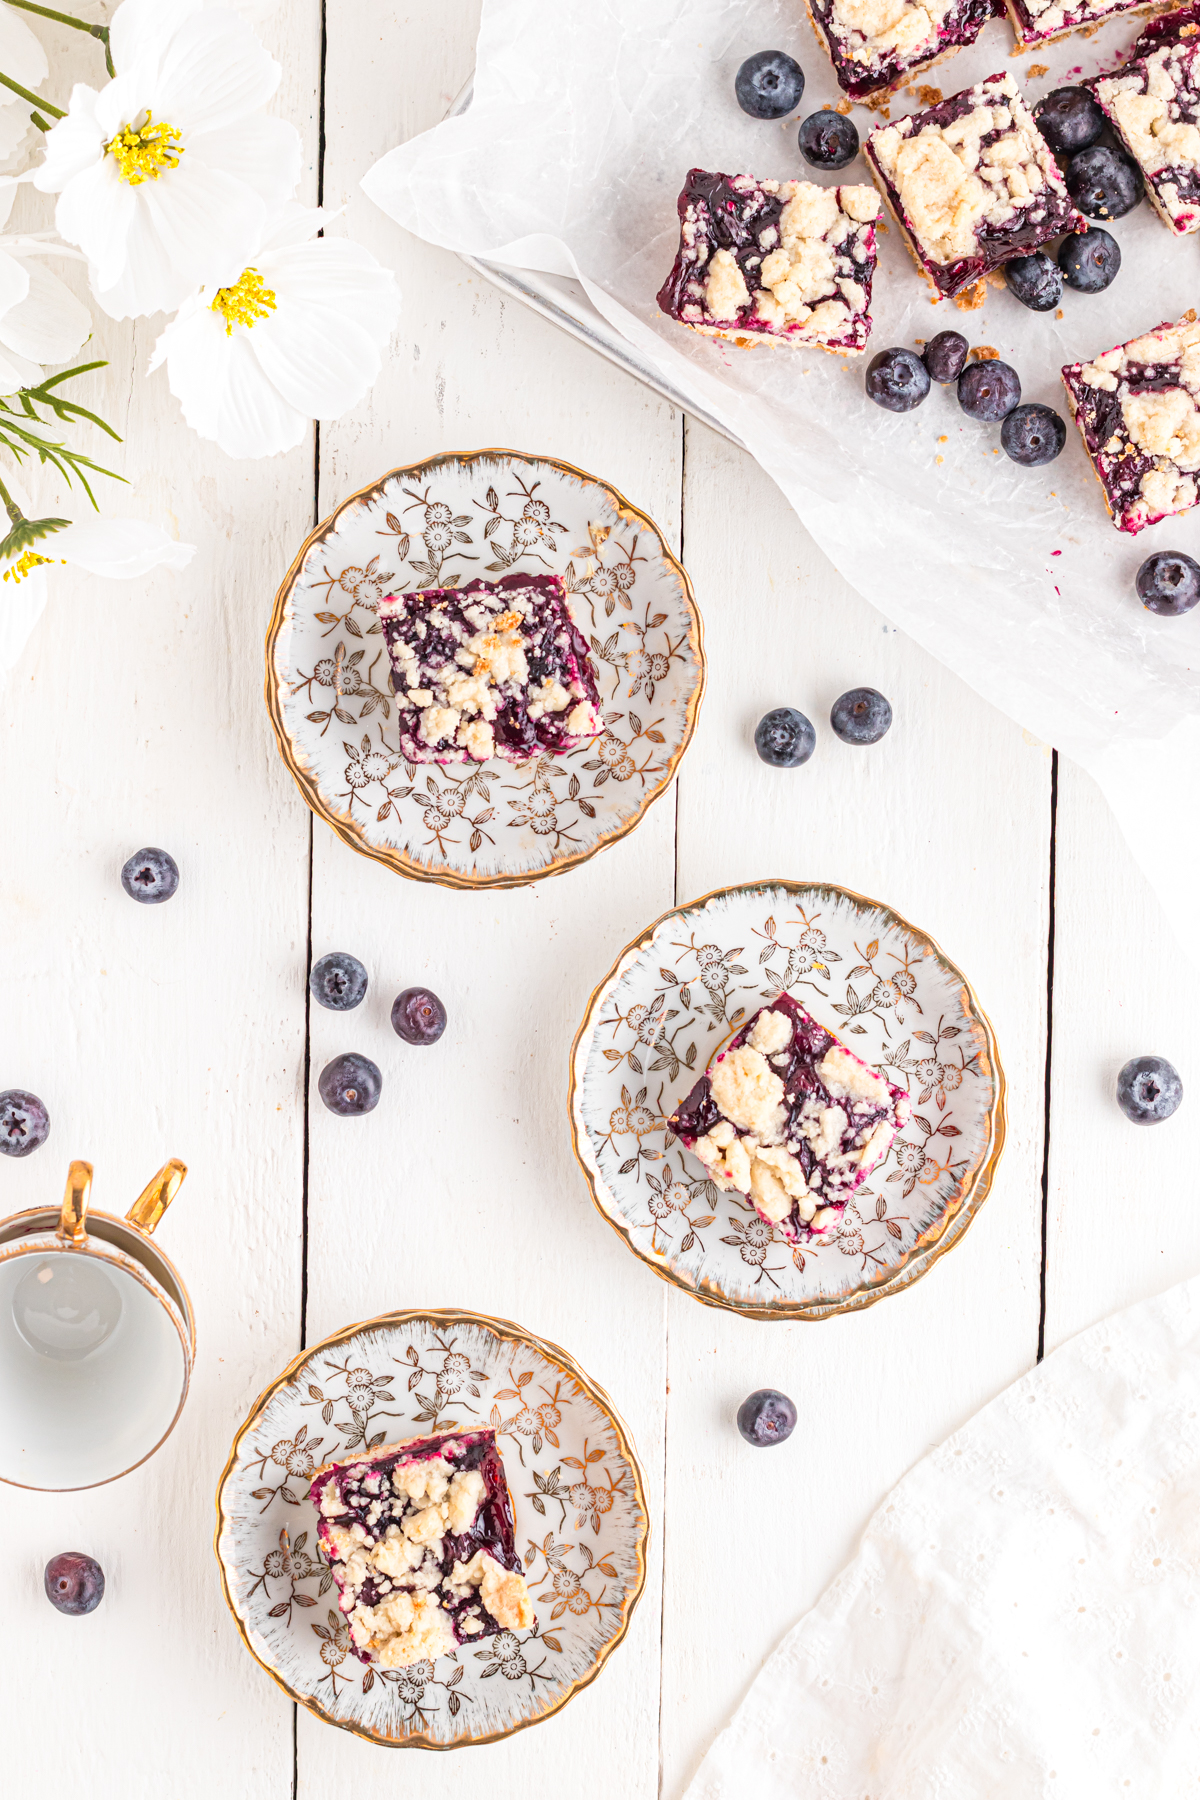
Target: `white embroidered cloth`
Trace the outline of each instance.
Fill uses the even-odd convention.
[[[1200,1793],[1200,1280],[1191,1280],[1070,1340],[905,1476],[871,1520],[856,1558],[771,1656],[730,1724],[708,1752],[685,1800],[983,1800],[1167,1800]]]

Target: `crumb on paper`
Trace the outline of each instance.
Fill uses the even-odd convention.
[[[984,305],[986,298],[986,282],[981,279],[970,286],[954,297],[954,304],[959,310],[968,311],[977,310]]]
[[[1007,288],[1007,283],[1002,270],[997,269],[988,272],[985,278],[989,285],[1002,290]]]
[[[940,466],[944,463],[944,459],[943,455],[939,454],[935,456],[935,463]]]
[[[1010,57],[1017,58],[1027,53],[1029,45],[1017,45],[1009,53]]]
[[[922,108],[929,108],[941,103],[943,96],[942,90],[938,86],[928,85],[922,85],[916,90],[918,99]]]
[[[1030,65],[1026,73],[1027,78],[1032,79],[1040,78],[1049,73],[1049,66],[1042,63],[1035,63]]]
[[[1051,552],[1051,556],[1060,556],[1062,553],[1061,549],[1056,549]]]
[[[968,360],[975,361],[999,360],[999,351],[991,345],[979,345],[971,348],[968,354]]]
[[[1098,28],[1097,26],[1090,26],[1080,30],[1079,35],[1086,40],[1091,38],[1095,33]]]
[[[1060,308],[1056,310],[1055,316],[1056,320],[1061,320],[1064,316],[1064,310]]]
[[[847,115],[851,112],[853,103],[848,98],[843,98],[836,103],[834,110],[843,116]]]
[[[939,436],[937,440],[938,443],[944,443],[948,441],[948,434],[944,434]]]

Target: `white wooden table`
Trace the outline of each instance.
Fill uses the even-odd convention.
[[[382,1781],[393,1794],[675,1797],[771,1648],[849,1558],[864,1522],[896,1477],[1039,1356],[1091,1321],[1200,1268],[1190,1112],[1150,1133],[1125,1124],[1110,1093],[1126,1056],[1156,1050],[1190,1073],[1188,1023],[1198,989],[1093,785],[902,637],[841,580],[752,461],[383,217],[358,193],[359,176],[386,147],[434,123],[471,70],[479,1],[326,0],[293,0],[262,27],[287,70],[279,104],[307,133],[307,197],[346,208],[344,227],[400,273],[405,312],[382,379],[357,412],[283,460],[235,465],[185,431],[162,377],[141,378],[154,326],[104,327],[109,413],[126,433],[127,510],[170,521],[200,550],[188,572],[128,586],[63,578],[0,710],[0,1085],[29,1087],[49,1102],[54,1135],[35,1157],[0,1163],[0,1213],[57,1200],[70,1156],[96,1163],[95,1205],[122,1211],[169,1153],[192,1172],[160,1236],[188,1280],[199,1318],[200,1358],[185,1419],[157,1458],[111,1488],[52,1498],[0,1491],[5,1790],[153,1800],[350,1800]],[[655,516],[686,560],[706,619],[710,689],[678,786],[633,836],[574,873],[515,892],[471,895],[405,883],[313,823],[277,756],[262,702],[262,640],[274,590],[303,534],[345,494],[389,467],[436,451],[499,444],[556,454],[609,479]],[[424,1303],[506,1314],[567,1347],[612,1394],[633,1429],[652,1487],[651,1579],[627,1641],[598,1682],[549,1722],[508,1742],[442,1758],[382,1751],[298,1714],[246,1654],[223,1604],[211,1544],[214,1486],[235,1427],[262,1386],[300,1347],[353,1320]],[[643,925],[674,902],[757,875],[830,879],[885,900],[932,933],[969,974],[995,1024],[1011,1089],[1009,1142],[992,1195],[961,1247],[913,1288],[862,1314],[815,1325],[759,1325],[697,1305],[636,1262],[594,1210],[569,1148],[566,1052],[593,983]],[[822,731],[818,756],[803,772],[774,773],[754,757],[751,730],[768,706],[794,702],[822,724],[837,693],[866,682],[890,695],[897,721],[880,749],[850,750]],[[330,1055],[354,1046],[382,1063],[386,1102],[365,1121],[336,1120],[316,1098],[315,1075]],[[336,947],[363,958],[373,985],[361,1014],[305,1013],[307,959]],[[110,1586],[96,1615],[64,1619],[42,1597],[43,1563],[65,1547],[96,1554]],[[732,1424],[736,1402],[762,1384],[794,1395],[801,1419],[792,1442],[767,1457],[742,1445]],[[386,1029],[393,993],[425,981],[448,1002],[451,1026],[436,1051],[409,1053]],[[131,906],[117,880],[123,858],[144,842],[168,846],[183,869],[179,896],[160,910]]]

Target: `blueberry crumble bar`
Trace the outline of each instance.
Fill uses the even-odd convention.
[[[1159,36],[1157,46],[1116,73],[1091,83],[1092,91],[1125,148],[1143,170],[1149,203],[1176,235],[1187,235],[1200,229],[1200,44],[1195,23],[1179,27],[1180,35],[1170,42]],[[1138,42],[1155,41],[1149,32]]]
[[[775,1225],[790,1242],[816,1239],[839,1219],[853,1191],[886,1156],[899,1129],[908,1121],[912,1109],[905,1091],[883,1079],[788,995],[781,995],[746,1022],[718,1054],[667,1123],[703,1166],[718,1188],[747,1195],[762,1218]]]
[[[328,1463],[315,1473],[310,1492],[319,1514],[318,1539],[334,1577],[356,1657],[384,1668],[398,1668],[441,1655],[500,1631],[525,1629],[533,1623],[532,1603],[515,1546],[511,1500],[493,1429],[407,1440],[359,1458]]]
[[[869,185],[822,187],[807,181],[777,181],[691,169],[678,203],[682,240],[673,266],[656,300],[668,317],[698,332],[747,344],[785,341],[855,355],[865,347],[871,330],[870,297],[877,257],[874,221],[879,211],[879,197]]]
[[[1024,255],[1052,237],[1088,228],[1068,195],[1056,162],[1011,75],[996,75],[919,113],[871,131],[863,150],[914,257],[939,296],[951,297],[1018,255]]]
[[[1007,0],[1007,8],[1018,47],[1041,45],[1079,30],[1096,27],[1121,14],[1148,11],[1156,0]]]
[[[603,728],[599,693],[587,643],[570,618],[563,584],[557,575],[511,575],[492,583],[476,580],[459,589],[434,588],[384,597],[376,609],[390,657],[399,718],[400,752],[413,763],[485,762],[493,757],[520,763],[543,753],[562,754],[595,737]]]
[[[1191,310],[1176,324],[1165,323],[1086,362],[1072,364],[1061,370],[1069,404],[1100,485],[1111,518],[1119,530],[1133,534],[1169,515],[1184,512],[1197,504],[1197,474],[1200,469],[1200,322]]]
[[[872,106],[882,103],[892,90],[956,51],[973,44],[989,18],[1003,12],[1003,0],[808,0],[809,15],[818,39],[829,55],[840,89],[853,100]]]

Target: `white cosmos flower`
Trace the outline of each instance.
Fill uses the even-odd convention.
[[[43,378],[43,364],[61,364],[73,357],[92,333],[91,313],[58,278],[34,259],[52,255],[76,256],[80,254],[51,241],[51,233],[0,235],[0,394],[8,394],[23,386],[35,385]],[[0,186],[0,226],[7,222],[17,186]]]
[[[235,458],[260,457],[285,451],[300,443],[311,419],[336,419],[361,399],[381,371],[381,353],[398,317],[400,298],[394,276],[360,245],[342,238],[313,239],[326,217],[293,201],[284,207],[236,281],[218,290],[208,288],[188,300],[157,341],[149,372],[166,363],[170,387],[191,427]]]
[[[68,113],[45,137],[45,160],[32,177],[37,188],[59,194],[55,221],[60,237],[82,249],[90,263],[93,288],[103,309],[116,319],[175,309],[199,284],[234,280],[262,236],[267,215],[294,190],[300,175],[300,139],[292,124],[257,113],[275,91],[282,71],[242,19],[230,10],[195,0],[125,0],[112,18],[110,45],[118,75],[99,92],[81,84],[73,88]]]

